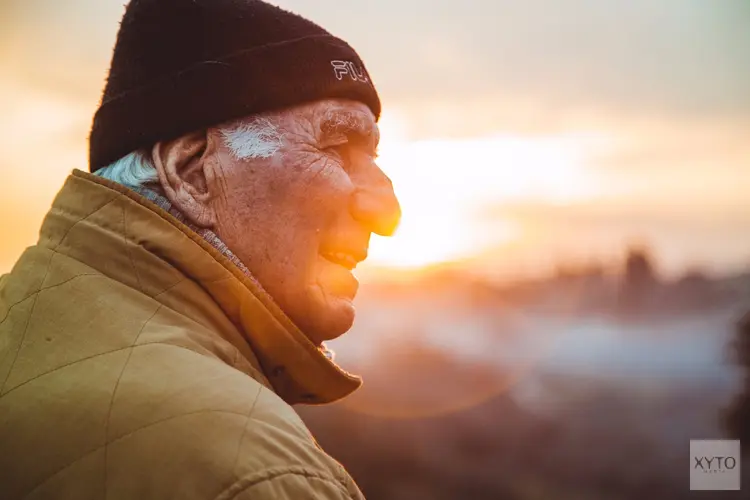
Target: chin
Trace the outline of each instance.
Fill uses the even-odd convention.
[[[355,309],[351,298],[345,297],[333,296],[322,290],[320,286],[314,286],[308,295],[308,305],[306,313],[295,322],[306,335],[316,346],[325,341],[332,340],[344,334],[352,327],[355,317]]]
[[[268,287],[268,292],[274,297],[281,308],[302,332],[317,346],[326,341],[334,339],[344,334],[352,327],[355,317],[354,298],[357,293],[359,284],[350,269],[343,265],[335,263],[318,255],[313,261],[292,268],[309,270],[303,273],[285,273],[291,276],[285,280],[265,280],[279,288]]]
[[[334,263],[319,254],[310,267],[312,271],[308,276],[306,286],[301,290],[300,301],[296,304],[290,304],[298,314],[290,314],[293,320],[314,344],[318,345],[322,342],[334,339],[345,333],[352,327],[355,316],[353,301],[357,293],[359,284],[351,269],[340,263]]]

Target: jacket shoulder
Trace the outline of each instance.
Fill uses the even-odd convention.
[[[313,489],[320,498],[348,498],[349,491],[358,491],[342,466],[320,449],[297,413],[271,390],[245,374],[214,360],[177,347],[153,345],[149,350],[163,351],[160,362],[141,350],[139,360],[133,360],[124,376],[113,406],[108,462],[108,490],[122,494],[122,498],[232,498],[234,490],[239,498],[281,498],[306,498],[298,492],[299,488]],[[148,370],[159,365],[160,371],[149,377]],[[147,387],[142,384],[148,379],[152,380]]]
[[[282,499],[312,498],[331,499],[358,499],[362,497],[355,483],[341,465],[320,448],[297,413],[274,393],[264,388],[260,392],[244,428],[237,460],[233,467],[236,480],[222,495],[221,499],[277,498]]]
[[[217,498],[217,500],[290,499],[298,499],[317,498],[331,500],[363,500],[362,494],[353,482],[341,482],[329,474],[323,473],[309,469],[294,467],[271,469],[241,478]]]

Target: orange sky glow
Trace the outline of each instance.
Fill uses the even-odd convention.
[[[374,277],[383,269],[413,269],[445,262],[461,261],[499,274],[530,271],[568,258],[605,258],[616,256],[634,239],[650,243],[664,272],[677,273],[692,265],[723,272],[750,267],[750,93],[750,36],[740,20],[750,21],[750,9],[743,3],[666,2],[656,7],[649,1],[611,13],[587,2],[574,1],[551,22],[531,1],[525,7],[506,5],[502,16],[496,15],[497,3],[480,1],[463,11],[442,6],[420,24],[398,25],[419,14],[417,7],[380,1],[375,21],[390,24],[394,34],[386,39],[353,24],[365,8],[355,2],[345,8],[331,1],[309,3],[291,0],[279,3],[314,19],[357,47],[373,75],[384,103],[380,165],[393,180],[403,208],[403,221],[395,238],[374,238],[369,258],[360,273]],[[0,232],[0,273],[8,271],[24,248],[35,242],[39,224],[59,186],[73,168],[86,169],[86,136],[101,90],[123,2],[73,0],[64,8],[37,0],[26,2],[11,0],[0,7]],[[450,22],[454,16],[464,16],[465,30]],[[646,40],[630,43],[635,32]]]

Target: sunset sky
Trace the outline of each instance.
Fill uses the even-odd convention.
[[[638,240],[653,245],[663,271],[671,274],[693,264],[723,272],[750,267],[750,3],[746,0],[631,0],[623,3],[586,0],[512,2],[493,0],[450,2],[421,0],[395,1],[285,0],[276,3],[311,18],[355,46],[367,65],[383,100],[381,167],[392,177],[405,214],[397,237],[373,242],[371,266],[420,266],[446,260],[468,260],[476,267],[500,272],[539,269],[559,259],[617,256],[627,242]],[[39,224],[57,190],[72,168],[86,169],[86,141],[91,119],[100,97],[124,0],[0,0],[0,272],[8,271],[23,248],[35,242]]]

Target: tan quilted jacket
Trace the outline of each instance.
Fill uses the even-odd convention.
[[[359,386],[360,380],[337,367],[310,343],[260,288],[208,243],[169,214],[128,189],[77,170],[67,180],[43,223],[38,244],[26,250],[10,273],[0,278],[0,499],[21,499],[339,499],[362,498],[360,491],[340,465],[321,450],[289,403],[326,403],[344,397]]]

